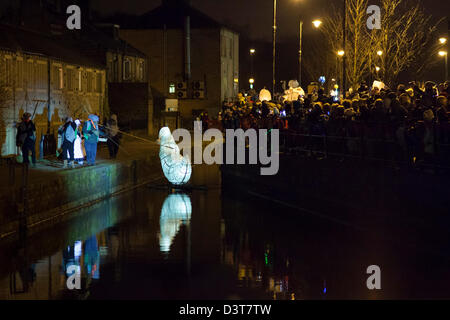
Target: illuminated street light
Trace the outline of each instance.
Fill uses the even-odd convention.
[[[256,81],[252,78],[250,78],[249,81],[250,84],[252,84]]]
[[[378,73],[380,71],[380,67],[376,66],[375,68]]]
[[[447,38],[443,37],[442,36],[439,40],[439,41],[441,44],[445,44],[447,42]]]
[[[321,20],[315,20],[312,22],[315,28],[319,28],[321,26],[322,22]]]
[[[251,50],[250,48],[250,54],[255,54],[256,50],[252,48]]]
[[[384,55],[383,54],[383,51],[379,50],[378,52],[377,50],[377,55],[380,56]]]
[[[445,80],[448,80],[448,52],[446,51],[439,51],[439,54],[441,57],[445,57]]]
[[[343,55],[344,57],[345,52],[342,50],[341,50],[337,52],[337,55],[342,57]]]

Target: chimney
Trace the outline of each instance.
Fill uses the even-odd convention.
[[[178,6],[189,5],[191,4],[191,1],[189,0],[162,0],[162,5],[165,6],[170,6],[174,7]]]

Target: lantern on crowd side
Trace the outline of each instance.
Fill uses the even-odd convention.
[[[271,101],[272,99],[270,91],[266,89],[262,89],[259,94],[259,100],[262,101]]]

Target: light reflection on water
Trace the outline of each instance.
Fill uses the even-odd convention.
[[[189,193],[173,193],[163,190],[145,188],[99,203],[88,209],[74,214],[72,220],[13,243],[0,244],[0,299],[247,299],[328,299],[422,298],[425,291],[429,297],[450,297],[445,284],[450,282],[448,261],[384,243],[378,238],[338,225],[289,211],[278,206],[243,196],[239,197],[224,195],[220,189],[220,175],[217,167],[208,167],[201,170],[195,169],[192,179],[194,185],[208,185],[207,191],[195,190]],[[369,292],[365,286],[367,265],[378,263],[383,271],[383,291]],[[69,265],[76,265],[80,270],[82,290],[67,290],[66,285]],[[432,267],[433,273],[425,273]]]
[[[170,252],[170,248],[175,237],[179,231],[181,225],[187,225],[190,223],[192,211],[192,207],[190,197],[186,194],[175,193],[167,196],[161,209],[160,226],[160,233],[159,237],[160,241],[160,251],[166,253]]]

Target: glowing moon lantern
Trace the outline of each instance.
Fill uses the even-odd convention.
[[[182,185],[186,184],[189,180],[192,173],[192,169],[191,164],[189,159],[185,158],[180,154],[180,150],[173,137],[169,128],[163,127],[159,133],[160,149],[160,153],[159,153],[162,169],[165,176],[171,184],[176,185]]]
[[[270,91],[266,89],[262,89],[259,94],[259,100],[262,101],[271,101],[272,99]]]
[[[160,251],[162,252],[169,253],[171,245],[182,224],[188,225],[191,219],[192,207],[189,196],[185,194],[170,194],[165,200],[161,210],[160,223]]]

